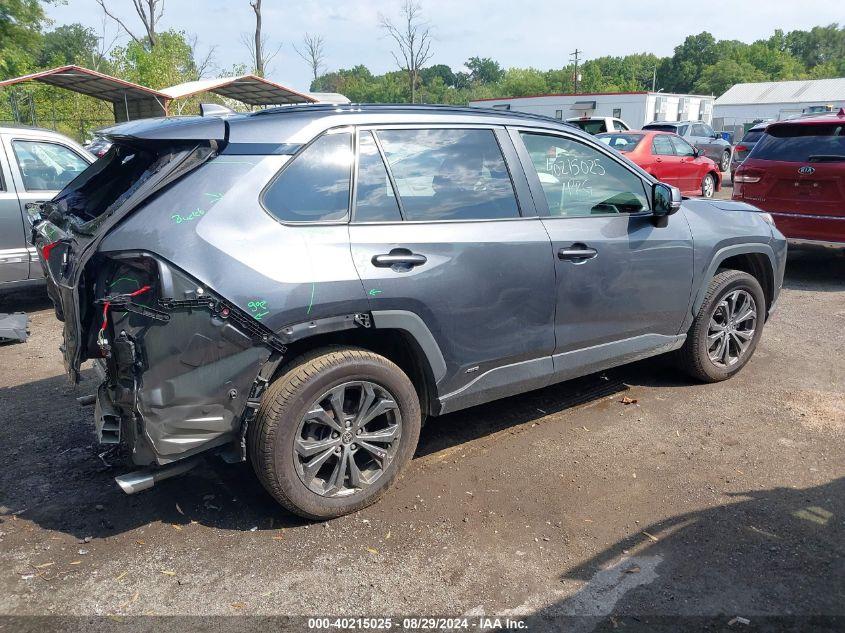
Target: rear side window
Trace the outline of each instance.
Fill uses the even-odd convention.
[[[377,133],[398,191],[405,220],[418,221],[496,219],[519,217],[519,209],[510,177],[501,151],[492,130],[448,129],[420,129],[416,130],[384,130]]]
[[[789,162],[845,162],[845,126],[840,122],[831,124],[793,125],[773,125],[768,128],[749,156],[758,159]]]
[[[742,138],[741,143],[756,143],[763,136],[764,130],[749,130]]]
[[[28,191],[53,191],[62,189],[88,167],[88,163],[77,154],[65,146],[50,142],[16,140],[11,143],[22,178],[24,187]]]
[[[359,137],[359,161],[356,189],[355,222],[396,221],[401,220],[399,206],[379,150],[370,131],[363,131]]]
[[[325,134],[309,145],[287,165],[265,191],[262,202],[267,211],[281,221],[291,222],[340,221],[348,217],[351,171],[353,162],[352,143],[352,134],[347,132]]]

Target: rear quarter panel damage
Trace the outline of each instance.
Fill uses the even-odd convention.
[[[274,332],[281,332],[285,326],[331,316],[369,311],[369,304],[351,258],[347,224],[285,226],[268,214],[259,204],[259,193],[287,160],[285,156],[222,156],[204,165],[167,189],[112,231],[99,247],[102,254],[145,251],[171,265],[173,299],[195,296],[198,287],[233,304]],[[143,434],[150,447],[150,455],[136,455],[135,463],[164,462],[210,447],[234,437],[250,386],[271,350],[240,335],[235,327],[212,317],[208,310],[174,311],[168,324],[157,324],[136,315],[129,315],[134,334],[143,330],[144,369],[137,394],[137,411],[144,417]],[[115,323],[116,334],[123,324]]]

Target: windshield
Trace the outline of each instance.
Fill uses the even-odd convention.
[[[643,135],[639,134],[623,133],[608,133],[596,136],[600,141],[621,152],[629,152],[636,148],[638,144],[642,141]]]
[[[664,124],[650,124],[642,127],[645,130],[655,130],[675,133],[677,130],[676,126],[672,125]]]
[[[569,122],[577,126],[584,131],[594,135],[602,132],[606,132],[607,130],[604,120],[575,120]]]
[[[845,123],[835,122],[828,124],[793,125],[787,124],[770,126],[762,138],[755,146],[750,156],[757,159],[790,162],[834,162],[845,161]]]

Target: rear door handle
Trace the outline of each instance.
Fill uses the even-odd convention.
[[[587,246],[583,244],[573,244],[572,246],[559,249],[558,254],[558,258],[561,260],[571,261],[577,263],[585,261],[596,257],[598,253],[596,249]]]
[[[428,260],[424,255],[412,253],[406,249],[393,249],[387,254],[378,254],[373,256],[371,261],[374,266],[384,268],[391,268],[395,267],[399,269],[406,268],[412,268],[416,266],[424,265]]]

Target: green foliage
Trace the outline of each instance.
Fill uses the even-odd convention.
[[[112,52],[112,63],[117,76],[142,85],[158,89],[185,82],[198,79],[197,67],[193,55],[193,51],[183,32],[170,30],[157,34],[155,47],[146,46],[133,40],[125,47],[117,47]]]
[[[1,0],[0,5],[0,78],[10,77],[33,71],[33,59],[39,49],[41,38],[41,26],[45,19],[44,13],[39,0]]]
[[[63,25],[43,35],[37,61],[39,67],[46,68],[71,64],[76,64],[88,67],[100,66],[103,62],[98,50],[98,35],[91,29],[76,23],[68,25]]]

